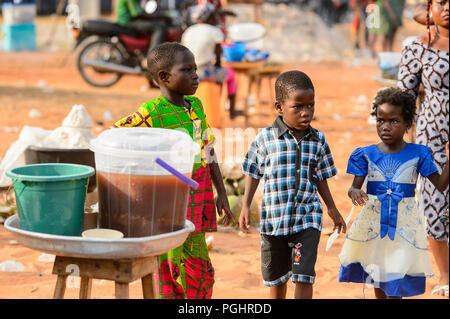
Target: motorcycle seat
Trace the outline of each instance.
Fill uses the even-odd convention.
[[[120,25],[116,23],[104,20],[85,20],[82,26],[82,30],[88,33],[92,33],[98,35],[104,36],[125,35],[133,37],[139,37],[140,33],[133,29]]]

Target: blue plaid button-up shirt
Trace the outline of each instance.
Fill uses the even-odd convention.
[[[307,134],[298,142],[279,116],[271,127],[267,127],[260,130],[255,139],[251,144],[243,162],[243,170],[244,174],[256,179],[264,178],[265,183],[261,209],[261,233],[266,235],[279,236],[292,234],[311,227],[322,230],[322,205],[317,190],[316,182],[332,177],[338,173],[334,163],[330,149],[322,132],[309,126]]]

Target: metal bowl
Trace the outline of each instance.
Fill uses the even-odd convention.
[[[23,245],[30,248],[61,256],[102,259],[112,259],[133,258],[160,255],[182,245],[190,232],[194,231],[195,227],[193,223],[186,219],[184,229],[173,232],[152,236],[132,238],[111,239],[95,238],[84,238],[80,236],[62,236],[21,230],[19,226],[19,219],[17,214],[7,218],[4,224],[5,229],[12,232],[16,240]]]

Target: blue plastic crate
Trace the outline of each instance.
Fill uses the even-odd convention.
[[[10,51],[16,51],[27,50],[32,51],[36,50],[36,34],[35,25],[32,23],[24,23],[22,24],[2,24],[1,34],[3,51],[9,52]]]

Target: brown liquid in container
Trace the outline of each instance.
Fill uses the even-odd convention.
[[[189,186],[174,176],[148,176],[116,174],[97,171],[97,181],[99,201],[99,227],[113,229],[121,231],[125,237],[136,237],[151,236],[176,231],[182,229],[185,223],[189,193]]]

